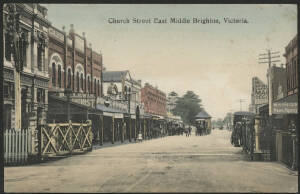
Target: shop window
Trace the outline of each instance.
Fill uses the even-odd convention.
[[[38,70],[41,71],[43,70],[44,62],[44,50],[42,46],[40,44],[37,49],[37,56]]]
[[[8,83],[4,83],[4,88],[2,89],[4,89],[3,93],[4,91],[4,96],[2,97],[7,98],[11,97],[10,96],[10,92]]]
[[[37,101],[38,103],[42,103],[46,101],[45,100],[44,90],[40,88],[38,88],[37,91]]]
[[[5,57],[7,61],[11,61],[11,55],[12,51],[11,44],[10,44],[12,40],[11,39],[11,35],[10,37],[8,33],[6,33],[5,36]]]
[[[11,129],[11,116],[12,106],[8,104],[5,104],[4,107],[3,117],[4,117],[3,119],[4,129]]]
[[[24,41],[24,43],[21,48],[22,48],[22,55],[23,67],[26,67],[27,65],[27,33],[23,32],[25,33],[22,33],[22,38]]]

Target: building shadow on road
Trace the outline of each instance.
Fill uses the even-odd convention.
[[[95,150],[111,147],[115,147],[124,145],[128,144],[143,143],[145,141],[148,141],[152,139],[147,140],[149,139],[146,140],[141,141],[143,142],[140,142],[133,140],[130,142],[129,140],[125,140],[123,143],[120,141],[116,142],[113,144],[110,142],[105,143],[102,145],[93,145],[93,150]]]

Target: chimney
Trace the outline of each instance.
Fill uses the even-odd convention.
[[[65,33],[65,25],[64,26],[63,24],[62,29]]]
[[[82,32],[82,35],[84,39],[85,37],[85,32]]]

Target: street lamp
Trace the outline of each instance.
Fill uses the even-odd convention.
[[[70,96],[72,92],[71,87],[70,89],[69,87],[65,89],[65,94],[67,98],[67,121],[68,123],[71,119],[70,114]]]

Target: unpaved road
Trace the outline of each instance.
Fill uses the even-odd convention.
[[[55,161],[34,165],[19,167],[5,167],[4,171],[5,187],[5,192],[126,192],[298,192],[298,176],[294,174],[284,166],[276,162],[259,162],[247,161],[242,153],[240,148],[233,147],[229,142],[230,132],[222,130],[213,130],[211,135],[198,137],[192,135],[191,137],[179,136],[174,136],[145,141],[141,143],[134,143],[97,149],[84,155],[78,155]]]

